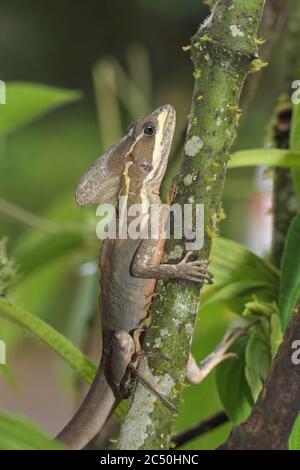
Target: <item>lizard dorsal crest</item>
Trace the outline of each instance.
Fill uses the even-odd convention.
[[[76,193],[76,202],[81,206],[85,206],[93,204],[108,203],[116,205],[119,191],[120,189],[120,182],[124,168],[127,162],[128,152],[132,143],[130,137],[126,136],[121,139],[118,143],[109,148],[103,156],[99,157],[96,161],[84,174],[81,178],[77,186]]]

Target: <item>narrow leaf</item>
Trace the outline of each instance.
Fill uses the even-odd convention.
[[[27,124],[52,109],[61,105],[75,101],[81,98],[81,92],[68,90],[48,86],[22,82],[16,83],[8,83],[6,89],[6,104],[1,106],[0,123],[0,135],[5,136],[18,128]]]
[[[275,149],[260,149],[251,149],[247,150],[239,151],[233,154],[229,162],[228,167],[229,168],[253,167],[254,166],[264,165],[272,167],[293,168],[300,169],[300,148],[298,151]]]
[[[36,336],[49,347],[66,361],[87,383],[91,384],[96,373],[96,366],[78,349],[66,338],[49,325],[39,318],[34,315],[0,297],[0,316],[7,318],[25,328]]]
[[[61,444],[54,440],[43,431],[36,424],[29,421],[22,417],[11,415],[0,411],[0,450],[63,450]]]

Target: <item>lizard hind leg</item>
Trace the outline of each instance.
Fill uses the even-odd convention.
[[[121,330],[114,333],[112,340],[108,364],[108,377],[115,394],[120,399],[128,398],[132,387],[132,378],[136,379],[140,383],[158,398],[173,412],[178,413],[177,409],[167,400],[139,373],[137,368],[140,358],[144,356],[155,356],[166,360],[170,360],[166,356],[154,353],[143,352],[139,341],[140,329],[134,331],[132,336],[128,332]]]
[[[131,335],[126,330],[119,330],[114,333],[112,339],[106,370],[107,379],[113,389],[114,392],[118,399],[128,398],[129,394],[130,382],[128,374],[128,367],[132,360],[136,352],[136,347],[135,342]]]
[[[128,371],[132,377],[133,377],[139,382],[161,401],[164,405],[174,413],[179,413],[176,407],[170,403],[167,399],[163,397],[161,393],[154,388],[150,382],[145,379],[138,371],[138,366],[139,362],[142,357],[156,357],[170,362],[170,358],[166,355],[155,352],[147,352],[143,351],[140,341],[140,335],[144,328],[139,328],[133,331],[133,339],[135,346],[135,353],[133,356],[132,360],[128,366]],[[124,377],[124,382],[126,379]]]
[[[146,379],[141,375],[136,367],[132,364],[129,364],[129,369],[138,382],[139,382],[154,395],[170,410],[178,415],[178,411],[176,407],[171,403],[157,390]]]
[[[253,323],[243,327],[237,327],[233,329],[226,332],[221,341],[217,346],[213,352],[211,353],[198,365],[191,353],[190,355],[187,367],[186,378],[187,381],[192,384],[200,384],[210,373],[214,368],[222,362],[229,359],[238,359],[237,354],[229,351],[230,349],[241,336],[247,334],[248,329],[252,327]]]

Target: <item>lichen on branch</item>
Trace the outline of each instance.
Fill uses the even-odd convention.
[[[234,140],[241,113],[239,105],[241,91],[246,78],[251,69],[256,71],[264,65],[259,59],[256,34],[265,0],[220,0],[213,5],[211,15],[206,19],[192,39],[190,48],[194,67],[195,82],[181,174],[174,195],[174,202],[181,204],[189,202],[196,204],[204,204],[205,222],[204,244],[198,255],[200,259],[209,259],[212,240],[216,228],[230,148]],[[156,351],[164,354],[171,359],[171,363],[157,358],[143,358],[140,371],[151,369],[151,377],[147,377],[154,387],[161,387],[170,401],[176,406],[180,406],[186,368],[200,301],[200,287],[194,283],[169,281],[158,282],[157,293],[153,300],[150,310],[150,324],[145,333],[143,347],[145,351]],[[122,427],[119,442],[119,449],[165,449],[169,448],[176,417],[170,410],[157,399],[153,400],[150,392],[145,392],[143,385],[137,385],[124,423]],[[171,240],[166,243],[165,258],[168,262],[179,262],[182,256],[184,246],[177,240]]]

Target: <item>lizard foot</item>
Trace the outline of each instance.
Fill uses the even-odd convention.
[[[178,414],[178,411],[176,407],[172,404],[164,397],[163,397],[161,393],[156,390],[139,372],[136,367],[132,364],[131,363],[128,367],[131,373],[135,378],[138,381],[154,395],[171,411],[177,414]]]
[[[207,270],[208,263],[207,261],[197,260],[189,261],[190,257],[193,255],[194,251],[188,251],[185,256],[176,266],[176,277],[201,283],[213,284],[213,274]]]
[[[153,357],[164,360],[170,362],[171,362],[171,360],[167,355],[155,352],[148,351],[146,352],[142,351],[138,353],[136,353],[136,357],[138,358],[141,357]]]

